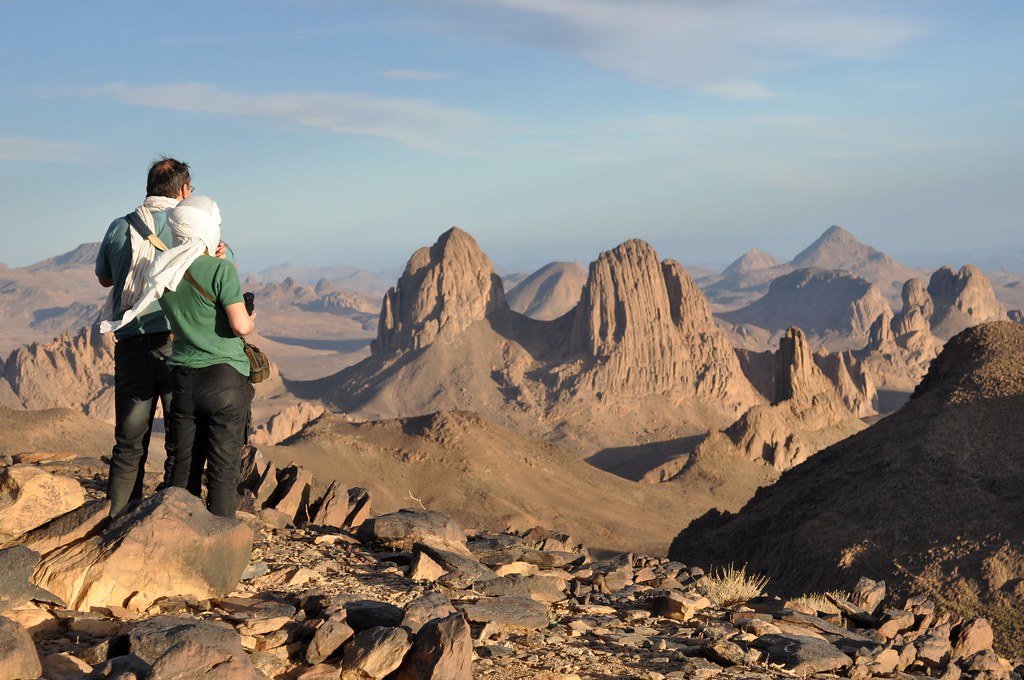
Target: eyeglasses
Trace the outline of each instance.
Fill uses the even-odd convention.
[[[191,193],[195,193],[195,188],[193,185],[189,184],[187,185]]]

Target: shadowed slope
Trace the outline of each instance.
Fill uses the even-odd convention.
[[[1024,652],[1024,593],[1016,586],[1024,577],[1024,529],[1019,520],[1024,496],[1024,327],[1001,321],[974,327],[953,338],[935,361],[910,402],[897,413],[786,472],[775,485],[763,489],[736,515],[712,512],[691,524],[674,542],[669,555],[695,564],[748,563],[752,570],[769,574],[777,588],[807,591],[850,586],[862,574],[885,578],[902,593],[911,588],[926,593],[958,614],[983,614],[995,623],[1005,648]]]
[[[341,479],[346,486],[361,486],[372,490],[375,511],[381,513],[416,505],[413,496],[430,508],[452,514],[463,526],[481,529],[528,528],[538,525],[565,530],[594,547],[664,552],[667,538],[681,518],[694,517],[713,505],[738,508],[742,498],[724,501],[705,489],[682,490],[674,485],[655,486],[636,483],[597,469],[573,453],[472,413],[449,411],[411,418],[352,424],[328,414],[285,443],[266,452],[281,465],[294,461],[304,466],[325,484],[331,479]]]

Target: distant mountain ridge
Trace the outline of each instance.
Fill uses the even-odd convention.
[[[711,302],[726,306],[729,310],[749,303],[768,292],[769,285],[773,280],[799,269],[816,269],[845,271],[876,285],[891,303],[898,303],[903,283],[920,273],[901,264],[886,254],[860,242],[852,233],[834,224],[789,262],[780,263],[769,255],[754,249],[737,259],[718,276],[702,277],[699,282],[704,287]]]
[[[719,313],[718,318],[727,323],[736,325],[736,333],[757,335],[758,329],[766,330],[768,338],[774,338],[791,326],[799,327],[833,349],[850,349],[863,346],[867,342],[871,325],[880,315],[888,319],[894,315],[888,302],[876,285],[847,271],[812,268],[795,270],[772,280],[766,294],[761,298],[740,309]]]
[[[583,287],[586,281],[586,270],[577,262],[552,262],[535,271],[513,287],[506,295],[510,308],[532,318],[542,320],[550,320],[560,317],[578,304]]]
[[[318,282],[325,279],[350,290],[379,293],[387,289],[398,274],[398,270],[367,271],[345,264],[341,264],[323,267],[311,267],[285,263],[248,274],[254,279],[262,283],[277,283],[289,279],[305,285],[314,285]]]
[[[781,262],[771,255],[756,248],[752,248],[721,271],[723,276],[728,276],[745,272],[767,269],[778,266]]]
[[[100,248],[100,242],[89,242],[80,245],[70,251],[54,257],[46,259],[24,268],[33,272],[56,267],[81,266],[94,267]]]

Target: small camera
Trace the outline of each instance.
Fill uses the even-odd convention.
[[[250,292],[246,292],[243,294],[243,298],[246,310],[249,315],[252,315],[254,310],[254,293]]]

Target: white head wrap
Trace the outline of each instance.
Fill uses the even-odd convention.
[[[139,316],[148,312],[166,290],[175,291],[190,265],[203,254],[214,254],[221,240],[221,216],[217,203],[207,196],[192,196],[180,202],[166,214],[173,237],[172,248],[157,255],[147,271],[144,291],[136,304],[125,312],[121,320],[116,322],[104,321],[100,326],[100,332],[105,333],[118,330]]]

